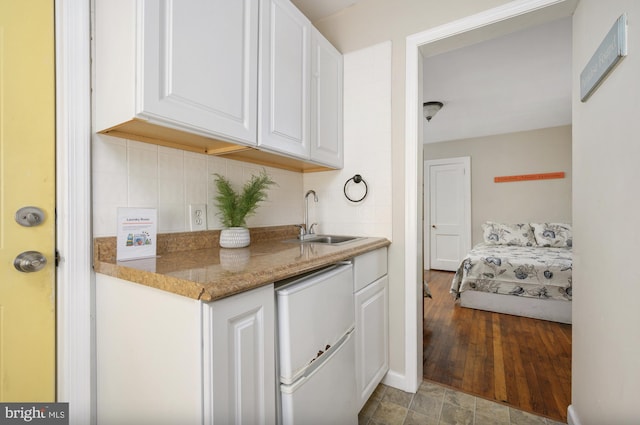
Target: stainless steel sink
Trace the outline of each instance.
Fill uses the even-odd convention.
[[[343,244],[357,240],[362,238],[355,236],[333,235],[314,235],[316,236],[306,237],[304,240],[296,239],[287,240],[286,242],[305,243],[316,243],[332,245],[338,245]]]
[[[307,242],[321,243],[330,244],[337,244],[352,241],[359,238],[358,237],[352,236],[327,235],[318,235],[308,239],[304,241]]]

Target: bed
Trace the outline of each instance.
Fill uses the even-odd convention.
[[[505,224],[488,222],[483,225],[484,242],[476,245],[462,261],[452,281],[451,291],[463,307],[492,311],[564,323],[571,323],[572,276],[572,249],[571,226],[563,223],[541,223]]]

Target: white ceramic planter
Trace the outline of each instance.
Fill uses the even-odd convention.
[[[248,246],[250,243],[250,236],[249,229],[244,227],[232,227],[221,230],[219,243],[221,248],[242,248]]]

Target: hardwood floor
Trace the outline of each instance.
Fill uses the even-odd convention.
[[[567,418],[567,408],[571,401],[571,325],[464,308],[454,303],[449,291],[454,272],[426,271],[426,276],[433,298],[424,298],[424,378],[480,397],[505,403],[514,407],[565,422]]]

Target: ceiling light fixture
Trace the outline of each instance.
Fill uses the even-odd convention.
[[[428,101],[430,102],[425,102],[423,105],[423,114],[427,121],[430,121],[443,106],[443,103],[438,101]]]

